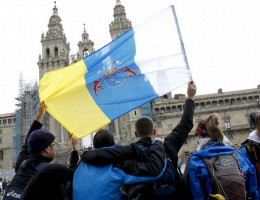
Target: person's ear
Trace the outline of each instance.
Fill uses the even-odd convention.
[[[42,151],[42,155],[46,156],[47,155],[50,153],[50,148],[52,147],[48,146]]]
[[[153,129],[153,134],[155,137],[156,133],[156,129]]]
[[[138,134],[136,130],[135,132],[135,136],[138,137],[140,136]]]

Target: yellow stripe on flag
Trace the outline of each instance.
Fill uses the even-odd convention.
[[[41,102],[44,101],[46,106],[46,110],[59,122],[70,132],[74,134],[76,137],[81,138],[89,134],[98,129],[111,122],[109,118],[105,115],[95,102],[93,99],[86,86],[84,76],[87,71],[87,69],[83,60],[67,67],[52,71],[46,73],[39,83],[39,97]]]

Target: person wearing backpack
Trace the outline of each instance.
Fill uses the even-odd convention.
[[[227,200],[232,199],[232,200],[249,199],[259,199],[259,195],[257,191],[256,173],[254,167],[243,154],[233,148],[235,147],[228,146],[223,143],[224,135],[220,129],[218,119],[216,115],[212,114],[204,120],[199,122],[196,133],[203,135],[204,142],[200,142],[201,150],[193,152],[189,164],[189,179],[190,189],[194,200],[199,200],[212,199],[216,195]]]
[[[138,145],[135,143],[122,147],[115,146],[114,135],[106,129],[100,129],[95,135],[93,141],[94,149],[84,153],[81,157],[82,161],[79,165],[74,175],[73,182],[73,199],[76,200],[88,199],[95,200],[100,200],[104,199],[109,200],[115,200],[120,199],[121,195],[120,188],[126,184],[131,184],[139,182],[151,182],[160,178],[165,170],[166,157],[162,142],[154,140],[154,142],[151,137],[145,137],[142,139],[143,143],[150,146],[149,150],[147,153],[147,160],[144,160],[142,156],[142,152]],[[117,149],[115,153],[117,155],[113,159],[112,155],[110,163],[105,166],[94,166],[84,161],[90,157],[96,157],[95,152],[100,151],[99,148],[108,150]],[[110,153],[105,153],[101,156],[107,159]],[[151,130],[150,134],[153,135],[153,129],[151,125],[147,129]],[[129,159],[126,162],[125,155]],[[117,164],[111,165],[115,162],[120,162]],[[92,151],[94,153],[87,154]],[[102,165],[102,157],[100,161]]]
[[[187,188],[180,172],[177,167],[178,157],[178,153],[193,126],[194,102],[193,100],[196,93],[196,85],[192,82],[188,84],[187,95],[187,99],[185,103],[183,115],[179,124],[173,129],[171,133],[162,140],[167,157],[166,170],[160,179],[151,183],[137,183],[133,185],[127,185],[126,187],[127,197],[123,197],[120,199],[133,199],[137,200],[156,199],[190,199],[187,193]],[[129,159],[132,154],[124,151],[123,147],[116,149],[104,149],[88,152],[82,156],[82,160],[88,164],[97,165],[118,164],[123,161]],[[141,149],[142,159],[146,159],[150,144],[144,142],[144,138],[148,136],[151,137],[156,134],[156,130],[151,119],[146,117],[142,117],[136,121],[135,125],[136,129],[135,134],[139,140],[135,143],[139,146],[139,152]],[[152,127],[153,134],[150,133],[148,127]]]
[[[240,152],[244,154],[255,167],[256,169],[257,178],[258,186],[258,193],[260,193],[260,111],[258,111],[250,114],[249,119],[250,127],[253,131],[249,134],[249,136],[247,140],[241,144]]]

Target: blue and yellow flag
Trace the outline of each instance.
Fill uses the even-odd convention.
[[[113,120],[143,104],[169,92],[191,81],[191,76],[181,38],[173,5],[160,13],[141,24],[131,29],[104,47],[74,64],[63,68],[46,73],[40,82],[39,93],[40,101],[45,101],[47,111],[69,131],[79,138],[81,138],[99,129]]]

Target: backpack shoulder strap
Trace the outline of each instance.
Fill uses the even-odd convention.
[[[210,174],[210,176],[213,176],[214,165],[213,167],[215,160],[216,162],[217,157],[205,158],[204,156],[202,159],[204,163],[206,166],[206,167],[208,170]]]
[[[214,191],[216,193],[222,194],[223,190],[221,183],[219,182],[215,174],[215,170],[214,165],[215,162],[218,157],[217,155],[216,157],[206,158],[202,158],[203,162],[204,162],[209,173],[213,184],[212,185],[212,191]]]

